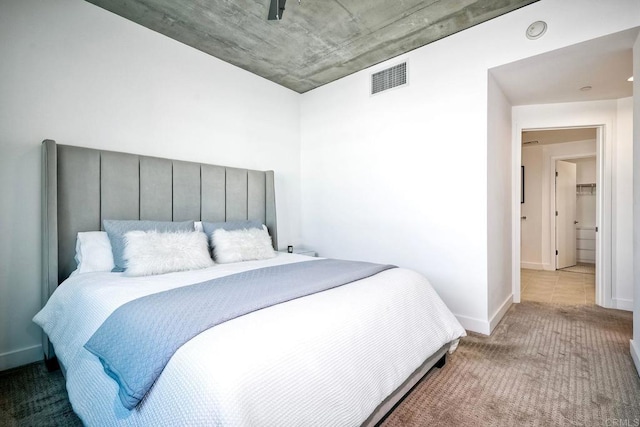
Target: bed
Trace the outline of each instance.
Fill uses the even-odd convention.
[[[43,346],[46,362],[58,361],[65,374],[70,403],[86,425],[377,425],[431,368],[441,365],[465,332],[422,274],[402,268],[389,268],[363,279],[245,314],[199,333],[175,352],[140,402],[128,410],[118,398],[118,384],[107,374],[101,361],[84,346],[113,313],[130,302],[164,291],[182,289],[207,280],[220,280],[261,270],[316,265],[326,260],[279,252],[273,172],[248,170],[62,145],[46,139],[43,143],[43,309],[34,320],[43,327]],[[105,272],[74,273],[77,233],[103,230],[103,219],[173,221],[255,221],[265,225],[275,256],[267,259],[221,264],[201,269],[150,276],[130,277],[123,273]]]

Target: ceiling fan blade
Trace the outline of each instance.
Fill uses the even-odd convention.
[[[284,13],[286,0],[271,0],[268,16],[268,20],[277,20],[282,19],[283,13]]]

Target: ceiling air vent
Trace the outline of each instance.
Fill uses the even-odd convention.
[[[403,62],[390,68],[371,74],[371,95],[376,94],[386,90],[407,84],[407,63]]]

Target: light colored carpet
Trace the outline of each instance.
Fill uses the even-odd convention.
[[[408,426],[515,426],[519,425],[542,426],[620,426],[640,425],[640,381],[630,356],[629,343],[632,333],[632,313],[586,305],[570,306],[526,302],[512,306],[491,337],[472,334],[463,340],[458,350],[452,355],[443,369],[432,371],[388,418],[383,425],[387,427]]]

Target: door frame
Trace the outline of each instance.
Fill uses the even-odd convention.
[[[592,153],[585,153],[578,155],[569,155],[571,154],[550,157],[549,167],[550,166],[549,206],[550,208],[548,213],[549,217],[549,221],[552,225],[550,228],[550,239],[551,246],[550,250],[554,251],[557,247],[557,235],[556,231],[557,227],[557,218],[555,214],[557,208],[555,177],[556,162],[566,160],[595,157],[597,165],[598,159],[597,151]],[[558,269],[557,258],[552,251],[550,269],[554,271]],[[598,226],[598,209],[599,201],[597,196],[596,203],[596,226]],[[596,265],[598,265],[598,253],[600,252],[596,241]],[[598,175],[596,166],[596,189],[599,189]],[[596,232],[596,239],[597,241],[598,236]],[[598,197],[600,195],[596,193]]]
[[[612,163],[611,146],[607,141],[612,138],[611,131],[612,127],[610,123],[566,125],[545,127],[525,126],[516,122],[512,128],[512,247],[512,282],[513,302],[518,304],[521,300],[521,276],[520,272],[521,260],[521,214],[520,193],[521,189],[520,172],[522,161],[522,131],[557,130],[572,128],[596,128],[596,188],[598,188],[596,204],[596,226],[599,230],[596,234],[596,304],[608,308],[613,308],[612,301],[612,201]],[[549,176],[553,173],[553,179],[549,179],[549,215],[553,214],[555,224],[555,160],[594,156],[590,155],[582,155],[553,156],[543,166],[543,175]],[[550,228],[549,242],[555,248],[555,225]],[[556,257],[551,256],[554,271],[556,266]],[[543,254],[552,249],[543,247]]]

